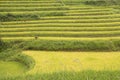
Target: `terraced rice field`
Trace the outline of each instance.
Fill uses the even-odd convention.
[[[19,1],[15,0],[11,2],[12,1],[6,0],[7,1],[0,0],[0,14],[10,13],[15,14],[23,14],[21,15],[28,14],[35,14],[40,15],[40,19],[34,20],[36,19],[31,20],[17,21],[13,21],[1,22],[0,25],[0,32],[1,32],[0,36],[4,39],[18,39],[16,38],[23,39],[34,39],[35,36],[41,37],[39,39],[50,39],[58,40],[58,38],[63,39],[67,39],[65,40],[72,39],[90,39],[88,38],[95,39],[106,39],[105,37],[107,37],[107,39],[117,39],[120,37],[120,14],[117,12],[118,10],[111,7],[102,7],[86,6],[80,5],[81,6],[76,5],[72,6],[70,5],[76,3],[76,2],[69,3],[64,6],[59,2],[55,0],[47,1],[48,0],[44,1],[40,0],[41,1]],[[50,15],[48,15],[44,16],[40,14],[44,13],[42,14],[51,13],[57,13],[55,12],[65,14],[63,15],[54,15],[56,16]]]
[[[75,5],[79,3],[75,1],[71,2],[67,0],[62,0],[66,3],[64,4],[57,0],[0,0],[0,38],[1,38],[6,41],[15,40],[29,41],[30,40],[36,41],[35,44],[30,43],[30,51],[23,51],[23,53],[28,55],[32,57],[35,61],[35,67],[29,71],[25,72],[28,74],[34,74],[38,73],[43,74],[48,74],[59,72],[65,71],[75,72],[91,70],[96,71],[109,71],[118,71],[119,74],[120,61],[119,56],[120,58],[120,52],[94,52],[92,51],[97,51],[97,49],[102,50],[106,49],[105,51],[109,50],[110,51],[119,51],[119,44],[117,44],[120,39],[120,11],[117,9],[111,6],[112,7],[102,6],[104,7],[96,6],[84,5],[80,3],[82,5]],[[24,72],[26,68],[22,65],[18,63],[14,62],[4,62],[0,61],[0,74],[7,73],[13,74],[12,71],[15,73],[20,73],[20,74]],[[59,51],[31,51],[32,49],[31,50],[31,45],[35,45],[36,46],[32,46],[34,50],[34,47],[39,49],[40,50],[44,49],[49,50],[54,49],[52,50],[57,50]],[[44,40],[48,41],[53,40],[51,44],[48,45],[48,44],[44,42]],[[91,52],[78,52],[83,50],[87,50],[91,49]],[[44,75],[39,80],[50,80],[48,75],[48,79],[43,78]],[[61,51],[61,53],[58,49],[62,50],[67,49],[68,52],[65,52]],[[41,43],[39,43],[35,40],[35,37],[38,37],[39,42],[41,41]],[[88,44],[91,43],[88,41],[85,45],[85,40],[91,40],[92,44]],[[70,80],[79,80],[77,74],[77,79],[67,79]],[[111,40],[106,45],[104,41],[108,42],[107,41],[107,40]],[[25,78],[27,79],[22,78],[22,79],[27,80],[31,80],[33,79]],[[6,18],[2,20],[1,14],[2,15]],[[104,40],[103,42],[96,43],[98,39],[99,42],[100,41]],[[112,43],[112,39],[117,41]],[[65,44],[64,40],[69,42]],[[59,78],[62,80],[66,80],[67,78],[63,79]],[[82,79],[85,80],[89,80],[87,77],[86,79]],[[69,52],[73,50],[76,52]],[[53,80],[55,80],[58,78],[53,78]],[[64,46],[62,49],[61,45],[63,45]],[[92,41],[96,40],[96,42],[92,42]],[[83,43],[78,41],[84,41]],[[72,48],[71,45],[75,45]],[[116,45],[114,46],[113,47],[113,43]],[[71,41],[69,45],[69,43],[70,39]],[[91,45],[90,46],[87,47],[87,45]],[[90,48],[91,46],[95,48]],[[21,78],[17,79],[15,80],[19,80]],[[39,79],[37,77],[36,80],[38,80]],[[106,78],[102,80],[107,80]],[[79,45],[79,44],[83,44],[84,45]],[[58,48],[57,45],[60,45]],[[41,47],[41,46],[45,46],[46,47]],[[109,48],[109,44],[110,42],[110,46]],[[85,48],[89,48],[87,49],[83,49]],[[6,68],[8,68],[7,72]],[[106,77],[108,78],[108,76],[104,76]],[[71,74],[74,75],[75,77],[75,74]],[[40,44],[42,45],[36,45]],[[81,50],[79,48],[80,46]],[[92,77],[91,80],[93,80]],[[13,18],[16,17],[18,18]],[[112,48],[114,49],[109,49]]]
[[[24,51],[24,53],[28,55],[33,57],[35,59],[36,63],[35,67],[33,67],[35,68],[31,70],[27,73],[32,73],[41,72],[42,74],[45,73],[50,73],[64,71],[72,71],[70,72],[74,71],[76,72],[83,71],[91,70],[100,71],[114,71],[118,70],[119,72],[120,68],[119,70],[120,65],[119,60],[120,62],[119,56],[120,58],[120,53],[118,52],[61,52],[57,51],[59,52],[51,51]]]

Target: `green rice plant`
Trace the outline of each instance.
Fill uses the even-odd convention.
[[[61,7],[61,4],[56,1],[52,0],[51,1],[47,0],[46,1],[40,0],[20,0],[22,1],[14,0],[0,0],[0,35],[2,39],[9,39],[5,41],[0,41],[0,59],[4,61],[15,61],[25,65],[29,70],[34,68],[26,74],[20,75],[16,77],[7,76],[5,77],[1,75],[0,80],[81,80],[118,80],[120,75],[119,74],[119,55],[112,54],[113,51],[120,51],[120,24],[119,19],[120,21],[120,15],[118,11],[113,7],[102,7],[90,6],[93,5],[109,5],[118,4],[114,1],[116,0],[108,2],[107,0],[100,1],[98,0],[91,1],[85,0],[63,0],[66,5]],[[104,64],[109,66],[110,71],[103,69],[100,71],[92,71],[87,69],[90,69],[91,63],[87,66],[86,71],[79,72],[81,64],[78,66],[74,65],[73,61],[75,61],[77,56],[80,60],[82,59],[86,60],[85,64],[90,62],[97,63],[101,62],[94,62],[98,60],[102,62],[100,57],[104,57],[103,61],[105,62],[102,66],[103,68]],[[80,53],[75,51],[95,51],[97,52],[92,52],[88,55],[83,52],[88,58],[81,56],[84,54],[78,54]],[[26,54],[21,54],[21,50],[45,50],[44,52],[40,51],[41,52],[23,52]],[[92,53],[98,53],[97,51],[107,51],[111,54],[106,55],[102,52],[101,53],[99,58],[95,56],[99,56],[98,54],[94,55]],[[96,65],[91,67],[98,68],[97,70],[101,69],[101,65]],[[65,65],[63,69],[63,64],[58,63],[57,61],[65,62],[66,66]],[[60,52],[63,51],[73,51],[75,52],[71,52],[77,54],[72,54],[69,52]],[[108,59],[112,56],[111,61]],[[59,51],[57,52],[49,52],[51,51]],[[110,65],[114,66],[112,69]],[[95,57],[91,58],[90,55]],[[116,60],[113,60],[113,56]],[[35,73],[36,70],[39,73]],[[44,74],[41,74],[43,70]],[[109,3],[114,2],[111,4]],[[71,57],[74,56],[75,58]],[[115,62],[112,64],[110,63]]]
[[[56,16],[48,17],[40,18],[44,20],[46,19],[47,20],[53,20],[58,19],[56,20],[61,19],[67,20],[70,19],[107,19],[120,18],[120,15],[118,14],[110,14],[108,15],[96,15],[98,16],[93,15],[89,15],[83,16],[85,15],[81,16]]]
[[[9,14],[0,14],[0,21],[8,21],[21,20],[34,19],[39,19],[39,16],[34,14],[35,15],[31,14],[26,14],[22,15],[24,14],[20,15],[18,15],[7,13]]]
[[[84,12],[82,13],[87,12],[101,12],[110,11],[111,13],[112,9],[110,8],[108,9],[104,8],[106,9],[99,8],[101,9],[97,8],[99,9],[95,8],[94,9],[92,8],[90,9],[69,9],[69,12],[75,12],[73,13],[78,12],[82,12],[80,13]]]
[[[9,13],[5,14],[0,14],[0,19],[1,17],[0,21],[2,22],[7,21],[12,21],[23,20],[21,21],[30,20],[35,20],[40,19],[41,16],[57,16],[66,15],[64,13],[60,12],[48,12],[50,13],[46,13],[34,14],[13,14]]]
[[[66,15],[75,16],[80,15],[78,16],[83,15],[105,15],[114,14],[111,12],[86,12],[88,13],[84,12],[86,13],[69,13]]]
[[[109,23],[87,23],[89,24],[85,23],[66,23],[68,24],[62,23],[58,23],[52,24],[54,23],[40,24],[24,24],[10,25],[1,25],[0,27],[5,28],[16,28],[17,27],[18,28],[27,27],[25,28],[30,27],[28,28],[32,27],[36,28],[34,27],[111,27],[116,26],[117,27],[118,26],[119,28],[120,24],[119,22],[111,22]]]
[[[23,4],[28,3],[28,4],[31,3],[35,4],[33,3],[56,3],[56,1],[39,1],[41,0],[37,1],[33,0],[35,1],[25,1],[27,0],[23,1],[16,1],[12,0],[12,2],[10,1],[2,1],[0,0],[0,4],[21,4],[19,3]]]
[[[33,68],[35,64],[35,61],[30,57],[26,55],[22,54],[21,53],[21,49],[17,48],[20,46],[15,44],[14,44],[11,42],[12,43],[6,42],[3,43],[1,40],[0,43],[1,44],[3,45],[0,45],[1,46],[0,49],[0,60],[5,61],[16,61],[27,66],[29,69]],[[5,49],[4,47],[5,45]],[[18,41],[17,40],[17,42],[18,42]]]
[[[3,80],[31,80],[29,79],[36,80],[42,80],[40,79],[45,80],[57,80],[55,79],[60,80],[64,80],[62,79],[67,80],[69,79],[74,80],[78,80],[82,79],[83,80],[88,80],[86,79],[90,80],[94,80],[92,79],[99,80],[109,80],[107,79],[115,80],[119,80],[119,75],[120,77],[119,73],[120,75],[120,71],[101,71],[87,70],[88,71],[76,72],[71,72],[65,71],[61,72],[49,73],[43,74],[37,73],[35,74],[23,75],[15,77],[9,77],[11,76],[2,77],[1,75],[0,79]]]
[[[1,52],[0,53],[0,60],[2,60],[6,61],[7,59],[7,61],[15,58],[15,56],[19,54],[21,52],[19,50],[11,49],[7,49]]]
[[[115,45],[117,50],[120,50],[120,41],[118,40],[113,40],[114,44]]]
[[[0,32],[33,32],[38,31],[36,32],[41,31],[74,31],[72,32],[76,31],[78,32],[82,31],[80,32],[86,31],[91,32],[92,31],[96,31],[94,32],[99,31],[120,31],[120,27],[91,27],[93,28],[89,27],[84,27],[86,28],[82,27],[40,27],[32,28],[28,28],[22,27],[24,28],[0,28]]]
[[[73,32],[67,31],[69,32],[61,31],[57,32],[59,31],[43,31],[39,32],[38,30],[38,32],[36,31],[34,32],[3,32],[1,33],[1,37],[24,37],[22,36],[27,37],[32,37],[36,36],[41,37],[115,37],[120,36],[120,32],[118,31],[111,31],[107,32],[109,31],[104,32],[106,31],[102,32],[97,32],[93,31],[95,32],[89,32],[91,31],[87,32],[83,31],[85,32]]]
[[[6,45],[0,38],[0,51],[1,53],[4,49]]]
[[[19,8],[13,7],[2,7],[0,8],[0,12],[10,11],[8,12],[13,11],[47,11],[45,10],[50,11],[55,10],[53,11],[58,10],[68,10],[70,8],[64,7],[39,7],[35,8],[33,7],[29,7],[27,8],[23,6],[24,7],[17,7]],[[21,4],[21,6],[22,6],[22,5]],[[36,5],[35,4],[35,6],[36,6]]]
[[[22,3],[13,3],[15,4],[11,3],[12,4],[8,3],[0,3],[1,4],[0,7],[17,7],[15,8],[20,7],[36,7],[49,6],[51,7],[54,6],[52,7],[57,6],[61,6],[61,4],[59,3],[36,3],[38,2],[34,3],[30,3],[28,2],[27,4],[25,3],[20,4]]]
[[[38,20],[24,21],[19,21],[5,22],[0,23],[3,25],[11,25],[24,24],[34,24],[47,23],[89,23],[87,24],[92,23],[106,23],[115,22],[119,22],[120,18],[114,18],[112,19],[86,19],[88,20],[84,19],[72,19],[74,20],[70,19],[65,20],[67,19],[64,20],[64,19],[57,20],[59,19],[47,20],[48,19],[42,20]]]
[[[54,51],[118,51],[120,50],[119,39],[117,40],[30,40],[20,41],[23,43],[20,47],[25,49],[26,50],[39,50]]]
[[[23,54],[20,54],[16,56],[13,60],[14,60],[23,64],[30,70],[30,69],[34,68],[35,64],[35,62],[33,58],[27,55]]]
[[[96,6],[94,5],[99,6],[106,6],[115,5],[119,5],[120,3],[120,1],[118,0],[90,0],[82,2],[88,5],[93,5]]]

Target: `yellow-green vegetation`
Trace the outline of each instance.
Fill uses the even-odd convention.
[[[120,5],[119,7],[120,1],[118,0],[0,0],[0,80],[120,80],[120,52],[115,52],[120,50]],[[33,50],[42,50],[40,51],[31,51]],[[21,53],[22,49],[24,54]]]
[[[0,40],[0,78],[4,76],[4,77],[7,76],[16,76],[24,73],[30,69],[34,67],[34,63],[35,63],[33,59],[30,57],[26,55],[21,53],[21,50],[17,48],[18,46],[14,44],[3,42],[5,41]]]
[[[120,68],[119,70],[120,64],[120,52],[64,52],[46,51],[24,51],[24,54],[31,56],[35,59],[36,63],[35,67],[29,71],[24,74],[20,75],[22,76],[13,77],[8,75],[5,77],[0,77],[0,80],[31,80],[29,79],[36,80],[57,80],[55,79],[59,80],[63,79],[66,80],[70,79],[77,80],[81,79],[84,80],[88,79],[105,80],[107,79],[114,80],[118,79],[119,80],[119,74]],[[13,69],[15,69],[14,66]],[[13,66],[12,63],[11,65]],[[12,70],[11,68],[10,70]],[[20,68],[20,65],[19,66]]]
[[[21,63],[13,61],[11,62],[12,61],[7,62],[9,61],[5,62],[6,61],[0,61],[0,76],[14,76],[22,74],[25,72],[26,72],[27,67],[26,67]]]
[[[119,9],[113,6],[97,6],[97,7],[90,4],[91,5],[85,5],[87,1],[88,0],[82,1],[84,0],[75,0],[67,1],[69,0],[58,1],[54,0],[48,1],[49,0],[43,1],[42,0],[38,1],[34,0],[30,1],[19,1],[15,0],[12,2],[8,0],[7,1],[3,1],[1,0],[0,2],[1,6],[0,10],[1,20],[2,21],[0,25],[1,25],[0,29],[1,33],[1,37],[4,39],[8,38],[11,39],[16,39],[16,37],[19,37],[19,39],[27,39],[27,37],[32,37],[36,36],[41,37],[52,37],[48,39],[53,39],[57,40],[57,37],[61,37],[76,38],[81,38],[79,39],[88,38],[90,37],[102,39],[104,37],[109,37],[109,39],[112,39],[113,36],[114,39],[118,39],[119,38],[115,38],[120,36],[120,28],[119,30],[120,24],[119,22],[120,18]],[[106,2],[105,3],[105,4],[108,3],[108,2],[104,0],[102,3]],[[93,1],[93,3],[95,2],[96,4],[96,1]],[[116,2],[118,1],[114,1],[112,2]],[[101,2],[98,3],[102,4],[101,3]]]
[[[120,57],[119,59],[120,55],[120,52],[62,52],[56,51],[58,52],[52,51],[24,51],[24,53],[28,55],[33,57],[35,59],[36,63],[35,67],[33,68],[35,69],[30,70],[29,73],[34,73],[38,72],[43,73],[60,72],[65,71],[75,71],[75,72],[91,70],[100,71],[114,71],[118,70],[119,72],[120,68],[119,69],[120,65]]]
[[[21,48],[24,50],[39,50],[54,51],[120,51],[120,47],[119,43],[120,45],[120,40],[113,40],[115,39],[111,40],[113,39],[109,40],[105,39],[101,40],[93,40],[95,39],[91,40],[86,40],[88,39],[84,40],[86,39],[80,40],[75,39],[77,40],[73,39],[74,40],[66,40],[68,39],[62,40],[53,40],[55,39],[51,40],[45,40],[39,39],[41,40],[22,40],[10,41],[10,43],[13,42],[11,43],[17,44],[17,42],[19,42],[18,44],[20,45],[20,49]]]

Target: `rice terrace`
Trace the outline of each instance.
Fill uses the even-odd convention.
[[[120,80],[120,0],[0,0],[0,80]]]

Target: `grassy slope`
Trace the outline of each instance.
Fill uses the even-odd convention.
[[[0,61],[0,76],[6,76],[6,74],[12,76],[16,75],[20,75],[21,73],[25,72],[25,68],[26,69],[24,65],[17,62],[6,62]]]

